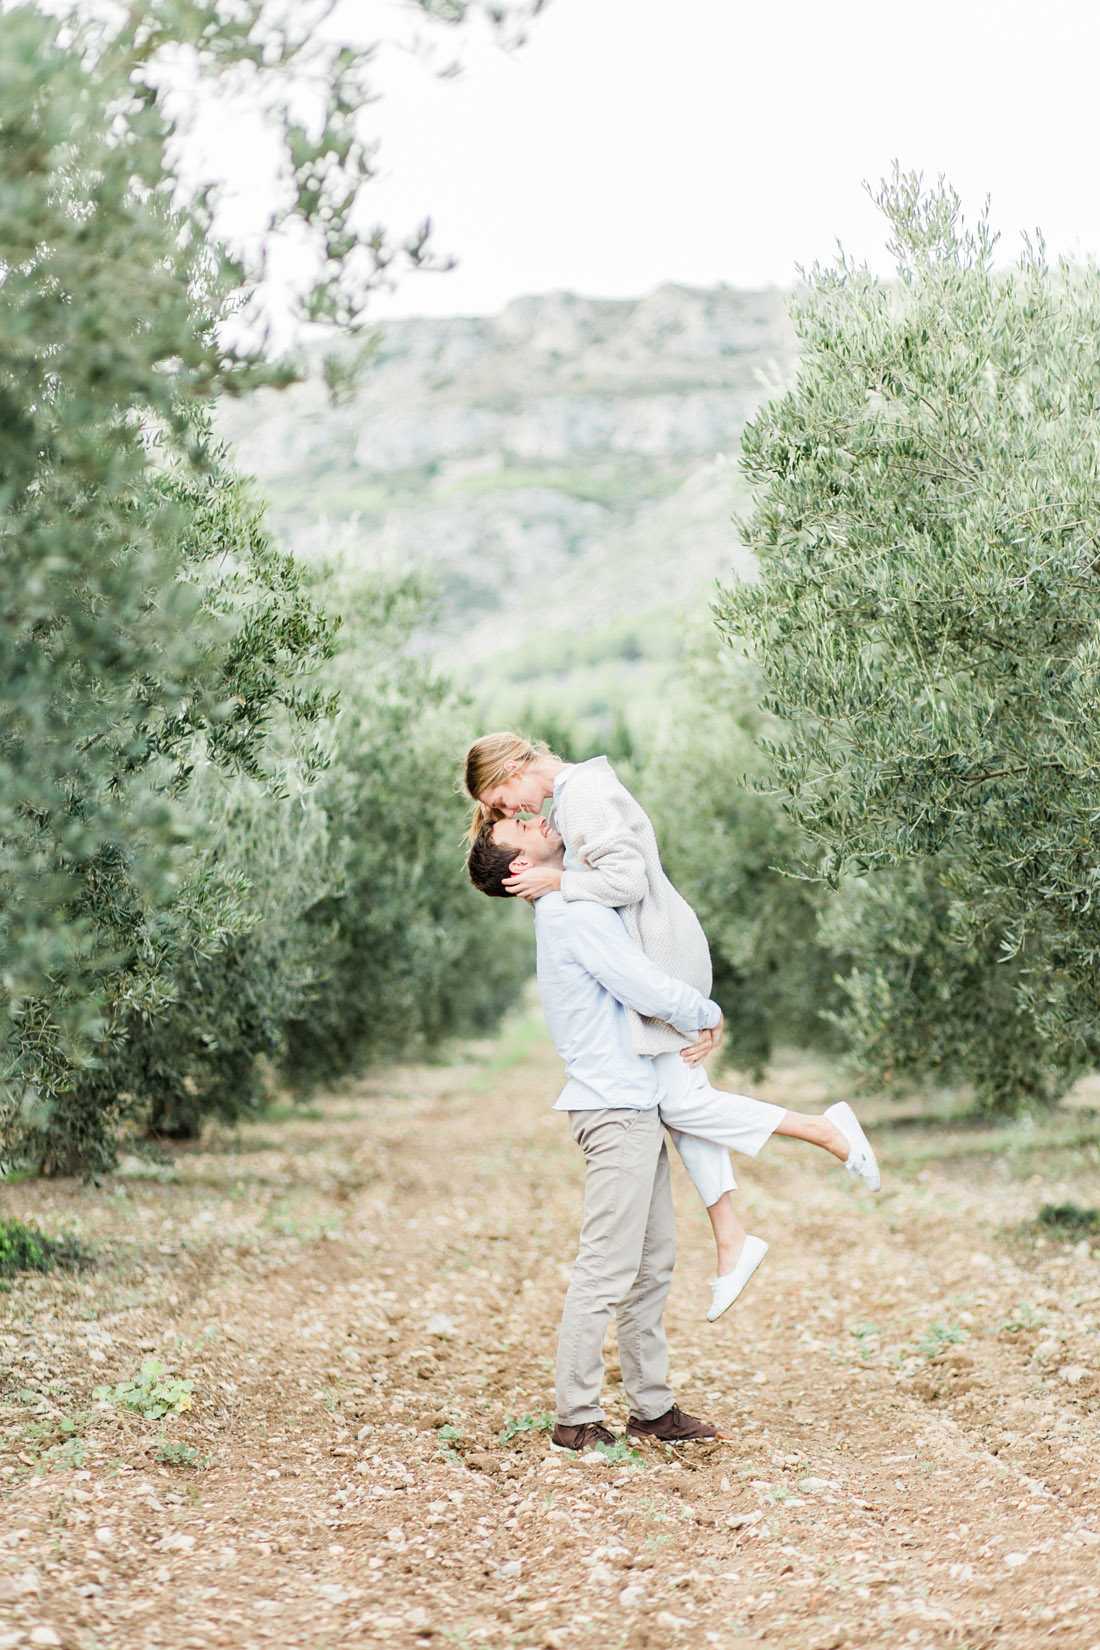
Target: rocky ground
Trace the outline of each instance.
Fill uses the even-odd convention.
[[[650,1445],[574,1462],[546,1450],[555,1326],[576,1232],[582,1173],[563,1120],[548,1111],[560,1074],[538,1026],[520,1022],[500,1041],[449,1067],[392,1070],[293,1118],[275,1116],[154,1165],[134,1159],[98,1190],[67,1183],[9,1186],[5,1210],[56,1232],[76,1228],[99,1259],[94,1271],[19,1279],[1,1300],[0,1650],[24,1645],[88,1650],[479,1645],[588,1650],[769,1644],[792,1649],[1100,1646],[1100,1265],[1086,1237],[1039,1236],[1034,1216],[1044,1202],[1097,1202],[1100,1118],[1066,1110],[1038,1128],[989,1129],[918,1114],[878,1125],[885,1189],[872,1199],[811,1149],[780,1141],[738,1171],[749,1225],[773,1245],[753,1290],[716,1327],[704,1323],[710,1231],[678,1171],[681,1260],[667,1319],[683,1406],[731,1425],[733,1442],[680,1451]],[[839,1093],[827,1073],[790,1060],[775,1069],[760,1092],[807,1106]],[[609,1414],[618,1430],[627,1415],[610,1347]]]

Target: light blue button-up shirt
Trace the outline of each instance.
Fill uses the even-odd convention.
[[[663,1099],[654,1059],[634,1053],[625,1008],[666,1021],[687,1037],[717,1025],[722,1015],[717,1005],[687,984],[668,975],[649,960],[628,933],[618,911],[588,900],[565,901],[557,891],[542,896],[535,904],[538,987],[550,1032],[566,1067],[567,1083],[554,1109],[581,1110],[608,1108],[651,1109]]]

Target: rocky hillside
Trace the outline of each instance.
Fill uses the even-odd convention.
[[[409,319],[385,325],[354,397],[334,410],[321,384],[309,383],[227,412],[226,429],[271,501],[271,522],[295,549],[309,556],[336,552],[353,567],[428,573],[441,594],[438,623],[425,643],[477,690],[514,715],[552,690],[556,710],[597,725],[625,703],[636,712],[667,679],[682,645],[683,615],[703,611],[712,580],[746,564],[729,518],[744,502],[734,462],[745,417],[792,371],[796,351],[783,293],[664,287],[637,301],[591,300],[565,293],[517,299],[495,318]]]

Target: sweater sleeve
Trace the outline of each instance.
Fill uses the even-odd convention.
[[[615,908],[637,904],[648,892],[648,876],[644,855],[634,837],[629,816],[634,800],[616,787],[596,792],[586,786],[578,795],[570,795],[566,806],[560,810],[564,839],[582,865],[562,872],[560,891],[566,901],[587,900]]]
[[[667,1022],[687,1037],[702,1029],[715,1027],[721,1018],[719,1006],[686,983],[669,975],[652,962],[631,938],[618,915],[591,903],[578,906],[570,913],[569,940],[574,957],[618,1002],[642,1015]]]

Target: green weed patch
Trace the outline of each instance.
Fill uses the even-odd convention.
[[[535,1414],[528,1414],[513,1418],[509,1417],[499,1435],[499,1442],[505,1444],[519,1436],[533,1432],[552,1431],[554,1424],[554,1416],[549,1411]]]
[[[148,1358],[141,1364],[139,1372],[131,1381],[119,1383],[115,1386],[97,1386],[92,1393],[97,1400],[113,1403],[124,1409],[141,1414],[147,1419],[160,1419],[171,1413],[180,1413],[192,1407],[193,1380],[169,1376],[165,1364],[156,1358]]]
[[[204,1471],[213,1465],[212,1458],[203,1455],[192,1446],[182,1441],[175,1441],[162,1438],[156,1443],[155,1458],[159,1463],[170,1466],[192,1467]]]
[[[1100,1210],[1093,1207],[1083,1207],[1071,1201],[1059,1204],[1046,1203],[1042,1205],[1037,1216],[1037,1224],[1045,1230],[1065,1237],[1082,1237],[1100,1232]]]
[[[950,1346],[959,1344],[966,1340],[966,1334],[963,1329],[944,1320],[938,1320],[933,1322],[917,1341],[917,1351],[927,1359],[936,1357]]]
[[[606,1458],[609,1463],[616,1464],[627,1463],[637,1465],[645,1464],[640,1454],[632,1448],[625,1438],[617,1438],[613,1445],[597,1444],[594,1449]]]
[[[36,1228],[14,1219],[0,1219],[0,1278],[12,1277],[23,1270],[44,1273],[56,1268],[81,1269],[93,1265],[92,1257],[80,1240],[71,1235],[58,1239],[51,1238]]]

